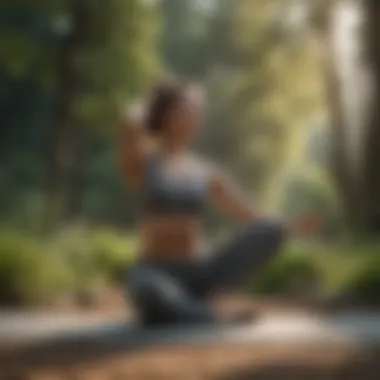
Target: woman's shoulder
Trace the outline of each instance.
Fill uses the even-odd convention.
[[[213,176],[216,173],[220,171],[219,167],[215,160],[205,155],[196,153],[198,154],[192,154],[193,163],[194,162],[195,162],[197,166],[202,173],[209,178]]]

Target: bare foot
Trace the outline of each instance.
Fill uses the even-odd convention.
[[[222,320],[224,324],[231,325],[243,325],[252,323],[257,320],[259,316],[258,312],[252,309],[247,309],[245,310],[241,310],[225,315],[222,316]]]

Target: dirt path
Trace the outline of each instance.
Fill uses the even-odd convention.
[[[357,379],[376,380],[380,374],[379,351],[339,347],[330,347],[307,349],[307,347],[264,347],[258,348],[242,345],[223,345],[221,346],[193,347],[185,346],[165,346],[142,349],[111,351],[95,346],[75,346],[42,352],[29,353],[27,358],[18,357],[17,368],[1,367],[0,376],[2,380],[143,380],[245,380],[251,379],[308,380],[328,379],[333,380],[352,380]]]
[[[292,314],[268,314],[254,325],[232,330],[193,329],[141,330],[117,320],[100,321],[95,319],[30,315],[7,316],[8,339],[0,352],[0,380],[160,380],[204,380],[279,379],[284,380],[311,379],[348,380],[355,379],[379,379],[380,363],[380,313],[346,313],[338,315]],[[37,333],[27,344],[15,344],[17,339],[8,340],[11,334],[21,336],[28,330]],[[4,320],[0,317],[0,324],[5,332]]]
[[[266,312],[256,324],[239,329],[220,330],[204,329],[174,329],[153,331],[139,330],[129,323],[124,300],[120,297],[96,309],[83,312],[75,309],[26,312],[0,312],[0,380],[239,380],[256,379],[305,380],[372,380],[380,377],[380,312],[367,307],[353,313],[346,310],[334,311],[286,302],[258,302],[253,306]]]
[[[138,329],[123,315],[119,316],[63,315],[31,313],[21,314],[0,314],[0,347],[13,346],[21,343],[42,344],[46,342],[64,340],[87,342],[109,345],[127,345],[131,347],[135,345],[146,345],[166,343],[249,343],[254,345],[270,343],[272,344],[289,343],[344,344],[363,344],[380,345],[380,313],[360,312],[350,312],[347,311],[333,314],[291,312],[278,314],[273,312],[262,314],[258,320],[246,326],[237,328],[212,328],[208,326],[197,328]]]

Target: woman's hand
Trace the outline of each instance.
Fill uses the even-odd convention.
[[[234,182],[223,172],[220,170],[213,168],[211,178],[211,191],[212,197],[216,204],[228,214],[234,217],[238,220],[244,223],[251,223],[253,220],[258,222],[267,218],[266,213],[262,212],[255,208],[252,208],[247,200],[236,187]],[[321,229],[321,220],[317,214],[309,212],[300,216],[294,220],[287,223],[287,230],[291,235],[300,236],[311,236],[316,234]]]
[[[300,236],[311,236],[315,234],[320,231],[321,227],[321,222],[320,218],[317,214],[309,212],[304,214],[300,216],[296,219],[289,223],[289,231],[291,235]]]
[[[125,110],[120,123],[120,128],[118,138],[118,154],[119,166],[122,172],[123,177],[132,185],[138,185],[141,181],[144,175],[148,150],[147,140],[143,129],[142,108],[137,105],[126,111]]]

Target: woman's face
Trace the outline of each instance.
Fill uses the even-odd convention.
[[[164,132],[165,137],[170,139],[175,142],[184,144],[189,142],[194,139],[202,125],[202,114],[203,110],[202,103],[200,96],[192,93],[188,93],[169,110],[166,117]]]

